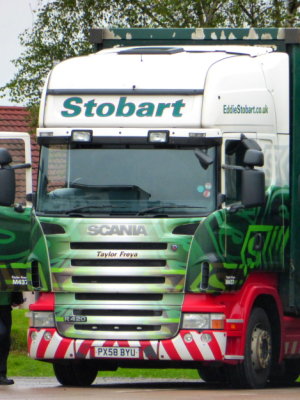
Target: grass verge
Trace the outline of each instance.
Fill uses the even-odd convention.
[[[13,351],[10,355],[8,363],[8,375],[11,376],[36,377],[50,377],[54,376],[52,365],[49,363],[39,361],[29,358],[26,354]],[[180,370],[166,369],[168,370],[155,369],[151,370],[147,369],[130,369],[120,368],[115,372],[99,372],[98,377],[122,377],[137,378],[141,377],[146,378],[159,378],[182,379],[200,379],[196,370]]]

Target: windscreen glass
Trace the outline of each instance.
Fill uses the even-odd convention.
[[[216,147],[188,148],[184,147],[176,148],[154,148],[120,147],[110,148],[67,145],[48,145],[42,147],[39,183],[37,201],[37,212],[44,214],[85,215],[89,216],[102,215],[163,215],[204,215],[216,208],[216,161]]]

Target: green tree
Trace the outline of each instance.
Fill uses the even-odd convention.
[[[107,26],[120,27],[167,27],[171,28],[196,27],[267,27],[298,26],[300,1],[294,0],[128,0],[49,0],[47,4],[41,3],[36,13],[36,17],[32,30],[26,30],[20,37],[20,42],[23,46],[24,50],[20,57],[12,61],[17,68],[17,72],[12,80],[0,89],[0,96],[8,93],[11,100],[18,103],[22,103],[30,107],[38,103],[45,78],[55,62],[78,55],[86,54],[92,52],[92,47],[88,40],[90,28]]]

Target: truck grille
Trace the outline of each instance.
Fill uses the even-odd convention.
[[[58,331],[63,336],[71,338],[98,340],[153,340],[166,339],[175,336],[179,329],[181,318],[181,308],[183,300],[186,269],[186,263],[191,236],[176,234],[172,234],[172,229],[167,229],[169,237],[161,241],[144,242],[140,241],[127,242],[122,238],[116,238],[116,242],[95,240],[87,242],[72,241],[59,248],[61,255],[51,253],[52,265],[52,276],[56,299],[55,315]]]
[[[105,277],[95,276],[73,276],[72,279],[72,283],[91,283],[91,284],[95,283],[100,284],[100,283],[104,284],[106,283],[123,284],[133,283],[144,284],[148,283],[159,284],[165,283],[165,278],[163,277],[119,277],[109,276]]]
[[[76,300],[90,301],[101,301],[106,300],[113,301],[117,300],[122,301],[146,301],[144,300],[151,301],[157,301],[162,300],[163,296],[159,294],[133,294],[105,293],[106,294],[100,293],[85,293],[83,294],[76,294],[75,297]]]
[[[167,243],[151,243],[121,242],[116,243],[114,242],[100,242],[84,243],[80,242],[78,243],[74,242],[76,243],[71,243],[71,249],[92,250],[90,249],[99,250],[103,249],[108,250],[137,250],[165,250],[167,247]]]
[[[74,266],[95,267],[99,266],[122,267],[136,266],[145,267],[149,266],[150,267],[154,266],[156,267],[165,266],[167,261],[163,260],[152,260],[128,259],[100,259],[102,260],[95,259],[97,260],[94,259],[90,260],[71,260],[71,265]]]

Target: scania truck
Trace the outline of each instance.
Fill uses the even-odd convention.
[[[31,196],[34,206],[31,216],[31,249],[27,267],[28,287],[36,293],[36,300],[30,307],[31,316],[28,337],[28,348],[31,358],[52,363],[58,381],[64,385],[91,385],[99,371],[114,371],[118,368],[195,368],[206,382],[227,383],[234,387],[261,388],[272,382],[291,383],[300,375],[300,189],[300,29],[96,29],[91,31],[91,40],[95,45],[96,53],[60,62],[49,74],[42,94],[37,139],[40,146],[40,162],[37,192]]]

